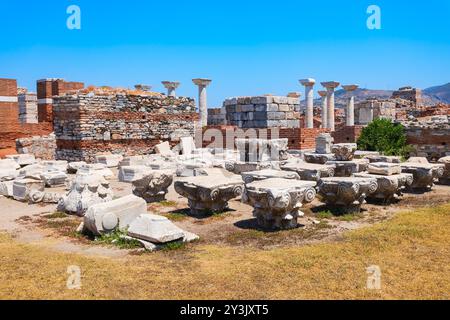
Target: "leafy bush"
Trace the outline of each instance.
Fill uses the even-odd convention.
[[[388,119],[376,119],[363,129],[360,137],[357,142],[359,150],[370,151],[376,151],[388,156],[397,156],[408,157],[412,149],[411,146],[407,145],[407,140],[404,127],[400,124],[396,124]]]

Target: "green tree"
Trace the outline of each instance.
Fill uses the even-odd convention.
[[[412,148],[408,145],[404,127],[400,124],[396,124],[388,119],[376,119],[363,129],[360,137],[357,142],[359,150],[372,151],[377,151],[387,156],[397,156],[408,157]]]

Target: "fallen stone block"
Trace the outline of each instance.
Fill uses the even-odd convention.
[[[121,155],[112,154],[110,155],[97,155],[95,158],[97,164],[102,164],[106,166],[107,168],[111,168],[118,167],[120,162],[123,160],[123,156]]]
[[[0,170],[16,170],[21,168],[19,164],[15,161],[12,159],[2,159],[4,160],[0,160]]]
[[[117,229],[124,231],[126,231],[138,217],[147,212],[147,203],[142,199],[132,195],[130,195],[122,198],[104,203],[95,204],[89,207],[84,218],[84,228],[96,235],[100,235],[112,232]]]
[[[25,166],[29,165],[34,164],[37,162],[34,155],[30,154],[21,154],[17,155],[9,155],[4,158],[9,159],[16,161],[15,162],[22,167]]]
[[[135,180],[141,179],[143,176],[152,171],[152,169],[146,166],[121,166],[119,170],[119,175],[118,177],[120,182],[130,183],[134,181]]]
[[[301,180],[310,181],[318,181],[322,178],[329,177],[333,177],[335,174],[335,167],[332,165],[325,165],[309,163],[301,162],[292,163],[292,162],[281,166],[281,169],[287,171],[295,172],[299,175]]]
[[[18,201],[25,202],[29,202],[31,199],[30,194],[35,191],[39,191],[43,192],[45,189],[45,185],[43,181],[42,180],[26,179],[18,179],[13,182],[13,198]]]
[[[184,231],[175,225],[168,219],[164,217],[156,215],[148,214],[143,214],[133,221],[130,226],[128,230],[128,235],[135,238],[147,241],[158,244],[162,244],[175,241],[184,239],[185,235]]]
[[[44,182],[46,187],[52,188],[66,185],[68,178],[67,174],[63,172],[55,171],[52,171],[41,174],[41,178]]]
[[[443,176],[439,179],[439,182],[442,184],[450,184],[450,156],[448,156],[440,159],[438,162],[439,163],[445,166],[444,172]]]
[[[83,165],[80,169],[79,167],[78,173],[83,174],[91,175],[94,174],[98,174],[109,180],[115,178],[115,176],[113,172],[103,164],[91,164]]]
[[[251,183],[255,181],[259,181],[263,180],[276,178],[292,180],[300,180],[300,176],[296,172],[292,171],[292,172],[287,171],[268,169],[263,170],[250,172],[248,172],[242,173],[242,177],[245,183],[247,184]]]
[[[155,153],[163,156],[170,157],[174,157],[177,155],[171,150],[169,142],[165,141],[167,142],[163,142],[155,146]]]
[[[46,167],[44,168],[48,171],[57,171],[61,172],[66,173],[68,168],[68,162],[66,161],[61,161],[63,160],[59,161],[43,161],[41,164]]]
[[[68,163],[67,172],[70,174],[76,174],[81,167],[85,165],[87,165],[87,163],[83,161],[79,162],[72,162]]]
[[[0,195],[7,197],[13,197],[13,187],[14,181],[2,181],[4,182],[0,182]]]
[[[165,197],[168,192],[168,188],[172,185],[173,181],[173,174],[167,171],[158,171],[154,170],[156,171],[147,172],[140,178],[136,179],[132,181],[133,191],[132,191],[134,195],[144,199],[147,203],[160,202],[165,200]]]
[[[337,161],[349,161],[353,160],[354,156],[355,153],[357,149],[357,145],[355,144],[334,144],[332,147],[332,152],[334,155]]]
[[[375,163],[369,164],[368,168],[368,172],[371,174],[387,176],[396,175],[401,173],[402,171],[400,164],[388,163],[379,162]]]

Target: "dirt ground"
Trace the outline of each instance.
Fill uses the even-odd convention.
[[[304,207],[305,216],[299,219],[300,227],[295,230],[271,232],[259,229],[252,214],[252,208],[236,199],[229,202],[230,210],[221,214],[203,218],[190,217],[187,200],[176,193],[172,185],[167,196],[167,201],[162,203],[148,204],[149,212],[166,216],[183,229],[198,234],[201,238],[200,243],[206,244],[267,249],[280,247],[299,246],[315,243],[338,241],[346,231],[357,229],[390,219],[397,212],[416,208],[431,207],[450,202],[450,186],[436,185],[433,191],[425,193],[405,193],[401,201],[388,205],[369,203],[363,206],[363,211],[358,215],[334,216],[329,213],[329,209],[318,199]],[[19,242],[40,245],[64,252],[118,258],[128,257],[133,252],[108,246],[95,244],[90,240],[75,233],[77,226],[82,222],[82,218],[71,216],[45,218],[56,212],[56,205],[31,205],[0,197],[0,230],[12,235]],[[131,184],[110,180],[116,197],[124,196],[131,193]],[[53,191],[64,192],[63,187]]]

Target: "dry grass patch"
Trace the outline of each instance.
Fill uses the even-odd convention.
[[[125,260],[86,257],[74,254],[56,253],[40,246],[19,244],[5,234],[0,236],[0,298],[95,299],[246,299],[359,299],[450,299],[450,204],[437,207],[400,213],[390,220],[370,227],[346,233],[341,241],[300,247],[295,246],[263,250],[252,248],[199,244],[180,251],[158,252],[150,255],[130,256]],[[366,290],[366,268],[377,264],[382,270],[382,291]],[[71,265],[79,265],[82,270],[82,290],[66,290],[67,267]]]

